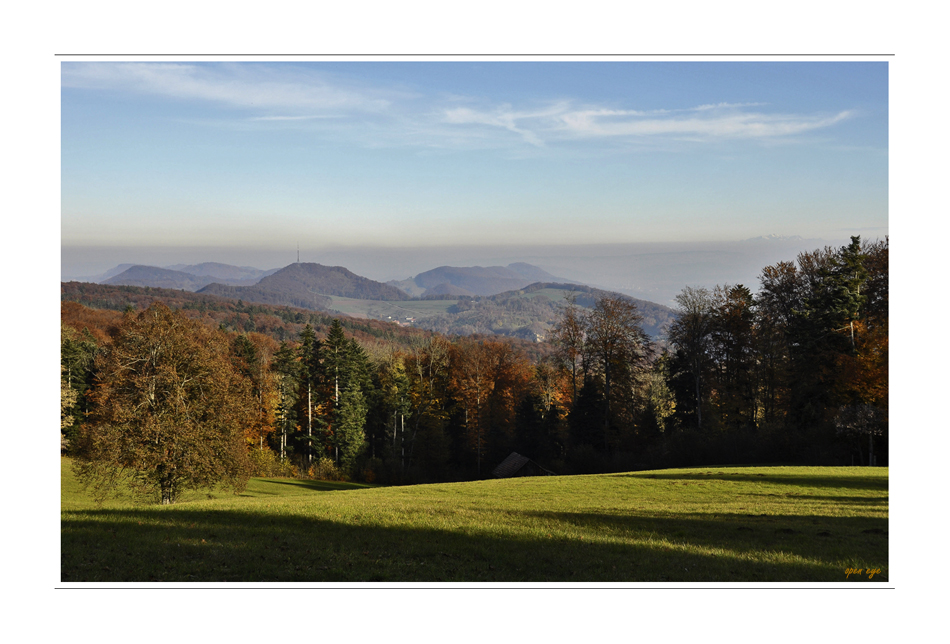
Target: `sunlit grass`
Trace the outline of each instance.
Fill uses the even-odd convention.
[[[68,468],[63,468],[62,581],[363,581],[530,582],[553,581],[868,581],[868,574],[846,576],[846,569],[881,570],[871,581],[887,581],[887,468],[707,468],[590,476],[529,478],[435,485],[360,489],[353,484],[253,479],[241,496],[220,492],[197,494],[174,506],[164,507],[115,500],[99,508],[81,493]]]
[[[400,320],[409,317],[422,318],[434,315],[445,313],[449,307],[455,304],[455,300],[423,300],[389,301],[363,300],[338,296],[328,296],[332,301],[331,307],[335,310],[347,315],[380,319],[384,319],[388,316]]]

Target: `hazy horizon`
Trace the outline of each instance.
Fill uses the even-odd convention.
[[[537,266],[558,277],[668,305],[684,286],[713,286],[728,284],[744,284],[754,292],[758,289],[758,277],[762,268],[778,261],[793,261],[800,252],[847,243],[848,235],[829,240],[794,238],[724,242],[639,243],[562,246],[462,246],[431,248],[363,248],[299,249],[300,261],[332,266],[341,265],[359,275],[382,282],[406,279],[439,266],[504,266],[516,262],[526,262]],[[298,260],[296,247],[278,251],[256,248],[174,247],[116,248],[63,246],[62,280],[66,281],[91,279],[121,264],[141,264],[160,267],[215,262],[266,270],[282,268]],[[862,239],[873,240],[884,237],[862,235]]]
[[[879,239],[888,234],[888,66],[877,62],[66,62],[61,63],[62,277],[90,277],[125,262],[163,266],[213,261],[272,269],[300,260],[342,266],[375,280],[403,279],[441,265],[465,266],[529,262],[567,278],[623,292],[651,294],[666,301],[685,284],[753,281],[759,268],[815,246],[777,254],[748,253],[739,240],[774,234],[838,244],[853,234]],[[700,255],[648,259],[662,247],[691,248]]]

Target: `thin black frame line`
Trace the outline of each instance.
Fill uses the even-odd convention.
[[[705,54],[591,54],[502,54],[496,53],[480,54],[390,54],[347,53],[343,54],[250,54],[246,53],[238,54],[174,54],[142,53],[130,54],[72,53],[68,54],[56,53],[53,57],[84,57],[88,56],[103,57],[207,57],[230,56],[267,57],[313,57],[320,58],[344,56],[349,57],[383,57],[398,56],[428,58],[439,57],[633,57],[782,57],[897,57],[894,53],[881,54],[853,53],[822,54],[818,53],[751,54],[747,53]],[[853,588],[800,587],[737,588],[733,587],[690,587],[684,588],[654,587],[617,588],[613,587],[557,588],[535,587],[520,588],[498,587],[466,587],[459,589],[508,590],[849,590]],[[188,587],[136,588],[122,588],[122,590],[311,590],[324,590],[320,588],[283,588],[261,587],[225,588],[213,587]],[[326,589],[343,590],[425,590],[430,588],[403,587],[385,588],[378,587],[364,588],[337,587]],[[57,586],[54,590],[117,590],[117,588],[98,587],[94,588],[68,587]],[[873,587],[869,588],[854,586],[870,590],[896,590],[896,587]],[[448,591],[456,588],[441,588]]]
[[[296,590],[309,590],[313,591],[328,590],[357,590],[361,591],[376,590],[525,590],[568,590],[572,591],[595,590],[625,591],[630,590],[749,590],[753,591],[784,590],[896,590],[896,587],[890,586],[881,587],[877,586],[854,585],[847,587],[768,587],[764,588],[748,587],[670,587],[666,586],[650,587],[519,587],[494,586],[484,587],[463,586],[459,587],[400,586],[392,587],[380,587],[376,586],[363,588],[350,586],[342,587],[331,586],[325,587],[233,587],[199,586],[145,587],[93,587],[89,588],[56,586],[53,590]]]
[[[669,54],[661,53],[619,54],[615,53],[605,54],[573,54],[569,53],[547,54],[531,54],[517,53],[499,54],[495,53],[487,54],[478,53],[454,54],[428,53],[424,54],[390,53],[372,53],[299,54],[211,53],[129,53],[124,54],[112,53],[56,53],[54,57],[82,57],[86,56],[107,57],[208,57],[231,56],[266,57],[315,57],[319,58],[334,57],[415,57],[427,58],[440,57],[593,57],[760,57],[896,57],[894,53],[875,54],[867,53],[832,53],[828,54],[816,53],[789,53],[775,54],[745,53]]]

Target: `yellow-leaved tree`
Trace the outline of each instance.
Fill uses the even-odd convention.
[[[250,470],[244,429],[258,415],[249,383],[231,362],[227,335],[157,303],[139,314],[127,314],[113,343],[97,357],[97,380],[92,396],[94,411],[90,422],[83,429],[77,473],[103,499],[121,478],[127,480],[137,489],[154,494],[164,504],[173,503],[183,490],[225,485],[239,491],[245,486]]]

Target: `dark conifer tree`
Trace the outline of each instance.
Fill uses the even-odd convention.
[[[603,389],[600,379],[591,375],[585,378],[569,416],[572,447],[584,445],[594,447],[601,444],[605,409]]]
[[[322,373],[321,356],[321,343],[317,338],[311,325],[307,324],[301,332],[298,352],[300,367],[300,389],[298,393],[298,416],[300,420],[300,442],[302,449],[302,465],[307,468],[312,464],[315,457],[320,453],[323,441],[325,421],[319,412],[320,398],[320,385]]]
[[[276,450],[282,460],[292,452],[292,444],[298,425],[297,403],[299,396],[300,368],[296,353],[288,343],[283,342],[274,356],[272,363],[272,369],[277,377],[278,400],[277,409],[277,429],[273,439],[277,441]]]

